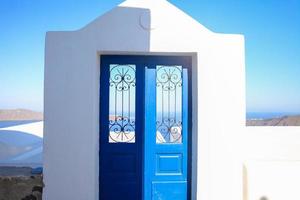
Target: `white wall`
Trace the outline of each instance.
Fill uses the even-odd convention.
[[[243,198],[243,166],[239,157],[235,153],[236,149],[232,144],[242,132],[245,121],[245,82],[244,59],[244,40],[242,35],[216,34],[208,30],[197,22],[164,0],[130,0],[102,16],[81,30],[68,32],[48,32],[46,37],[45,62],[45,94],[44,165],[44,176],[45,188],[43,196],[46,200],[85,199],[94,200],[98,199],[99,152],[99,99],[100,55],[109,53],[122,54],[189,55],[193,56],[193,134],[193,143],[198,145],[198,150],[193,156],[198,159],[192,161],[198,166],[198,170],[193,171],[197,176],[197,184],[193,183],[193,199],[204,200],[218,200],[222,199],[239,200]]]
[[[248,127],[244,129],[243,133],[238,141],[236,148],[241,150],[236,155],[239,157],[244,166],[243,178],[244,184],[244,200],[257,200],[264,196],[271,200],[280,200],[285,199],[296,200],[300,198],[299,184],[300,176],[300,127]]]
[[[300,198],[299,186],[300,182],[300,161],[251,161],[246,164],[244,177],[245,183],[245,200],[258,200],[263,197],[265,197],[270,200],[282,200],[286,199],[293,200],[299,200]]]

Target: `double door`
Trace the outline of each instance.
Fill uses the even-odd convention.
[[[101,57],[100,98],[100,139],[99,192],[100,200],[187,200],[189,195],[188,159],[189,133],[189,88],[190,58],[175,56],[119,56],[107,55]]]

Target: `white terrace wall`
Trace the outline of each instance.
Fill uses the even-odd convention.
[[[243,178],[244,186],[243,190],[244,196],[243,200],[257,200],[263,197],[265,197],[270,200],[284,200],[282,199],[296,200],[300,199],[300,193],[299,189],[300,179],[300,127],[247,127],[235,141],[236,145],[235,148],[241,150],[236,152],[236,157],[240,157],[240,161],[243,165]]]
[[[144,1],[140,0],[130,0],[122,4],[85,27],[77,31],[61,32],[48,32],[46,38],[45,61],[45,93],[44,164],[44,176],[45,188],[43,197],[47,200],[63,200],[67,199],[78,200],[97,200],[99,195],[98,191],[99,159],[99,103],[99,99],[100,55],[104,54],[181,55],[191,55],[193,59],[193,142],[194,146],[193,161],[193,178],[192,199],[205,200],[218,200],[222,199],[241,200],[243,196],[243,166],[236,154],[236,145],[232,145],[238,136],[242,134],[245,122],[245,95],[244,38],[240,35],[218,34],[211,32],[190,17],[167,2],[163,0]]]

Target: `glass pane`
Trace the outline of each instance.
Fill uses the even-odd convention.
[[[136,65],[124,65],[110,64],[110,71],[109,106],[109,130],[110,128],[109,136],[109,143],[135,143],[135,107],[136,85],[136,81],[135,77],[136,71]]]
[[[156,143],[182,143],[182,66],[160,66],[162,65],[156,67]]]

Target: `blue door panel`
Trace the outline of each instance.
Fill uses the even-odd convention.
[[[111,162],[112,160],[111,168],[112,166],[111,171],[113,173],[136,173],[136,156],[133,154],[116,154],[111,156],[112,157]]]
[[[160,181],[162,182],[152,182],[152,200],[183,200],[187,198],[187,182],[185,181],[170,181],[166,182]]]
[[[120,183],[116,182],[118,183],[108,184],[104,184],[102,185],[103,189],[102,189],[101,199],[105,200],[116,199],[129,200],[131,199],[136,200],[140,199],[140,197],[136,191],[136,189],[140,186],[136,183],[128,182],[124,183]]]
[[[183,171],[182,165],[183,165],[182,155],[181,153],[177,154],[163,153],[165,154],[156,154],[156,162],[157,162],[156,166],[156,170],[155,172],[157,176],[161,175],[162,176],[167,176],[167,175],[171,176],[178,175],[182,175]]]

